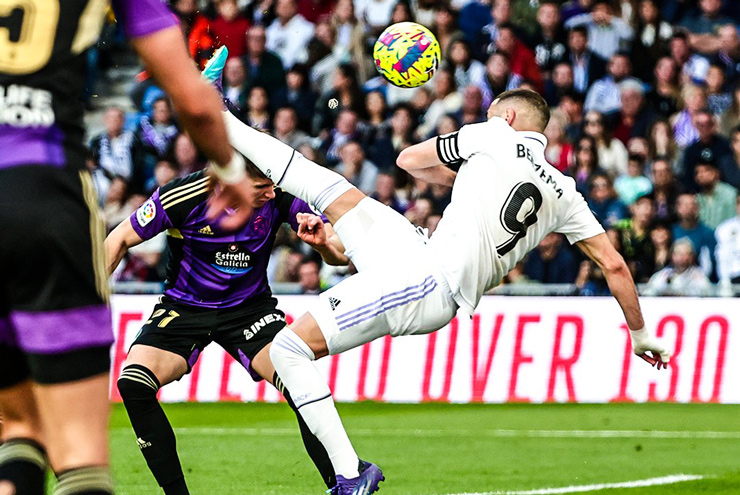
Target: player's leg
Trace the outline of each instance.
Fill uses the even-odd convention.
[[[336,483],[336,478],[332,464],[323,445],[310,430],[295,407],[289,392],[277,375],[269,356],[269,349],[275,336],[285,325],[285,316],[276,306],[276,300],[270,296],[263,299],[248,302],[243,309],[236,308],[231,311],[220,310],[219,329],[214,336],[214,341],[220,345],[238,362],[247,370],[254,380],[264,379],[276,387],[284,396],[297,417],[304,446],[327,487],[332,488]]]
[[[136,441],[153,475],[166,494],[180,495],[189,493],[177,451],[176,438],[171,425],[157,398],[159,388],[185,375],[195,363],[199,354],[210,340],[207,336],[212,319],[206,310],[191,310],[181,305],[164,302],[156,305],[150,319],[145,323],[130,350],[117,383],[118,388],[136,436]]]
[[[110,347],[113,339],[102,248],[104,227],[98,215],[94,189],[89,174],[71,169],[40,166],[0,171],[0,229],[6,232],[23,232],[23,236],[12,236],[11,246],[0,255],[6,282],[13,290],[7,293],[9,319],[15,331],[18,346],[26,357],[31,379],[35,382],[34,393],[49,462],[57,475],[59,492],[71,494],[112,494],[113,486],[108,466],[107,421],[109,411],[108,390],[108,374],[110,366]]]
[[[224,115],[230,144],[258,167],[269,178],[286,191],[303,200],[326,215],[332,224],[366,196],[352,185],[342,176],[305,158],[297,151],[268,134],[256,130],[241,121],[231,111],[225,110]],[[223,71],[226,60],[226,51],[214,55],[203,72],[204,76],[212,82],[220,90]]]
[[[457,309],[446,287],[421,263],[413,264],[409,259],[405,269],[370,270],[358,273],[322,294],[316,308],[276,335],[271,351],[271,357],[278,374],[296,398],[295,402],[306,422],[325,447],[339,476],[346,478],[349,483],[365,474],[350,471],[357,458],[336,411],[328,386],[312,361],[329,353],[337,354],[389,334],[393,336],[434,331],[449,322]]]

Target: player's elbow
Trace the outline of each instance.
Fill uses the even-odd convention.
[[[408,171],[413,169],[415,161],[414,153],[408,148],[401,151],[396,161],[397,166],[402,169]]]

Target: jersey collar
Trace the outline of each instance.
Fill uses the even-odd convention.
[[[531,131],[520,131],[516,133],[521,136],[527,140],[529,144],[535,148],[544,152],[547,145],[547,138],[542,134],[537,132]]]

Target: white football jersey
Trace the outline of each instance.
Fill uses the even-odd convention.
[[[459,132],[438,137],[437,145],[439,157],[447,163],[460,159],[464,160],[452,189],[452,199],[429,243],[438,265],[460,307],[471,315],[484,292],[498,285],[504,276],[549,233],[554,231],[564,234],[571,244],[604,232],[581,194],[576,191],[576,182],[546,162],[544,155],[546,139],[542,134],[534,132],[517,132],[502,119],[495,117],[487,122],[463,126]]]

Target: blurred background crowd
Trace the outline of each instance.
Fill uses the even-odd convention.
[[[732,295],[732,284],[740,284],[740,55],[740,2],[731,0],[399,0],[172,0],[169,5],[179,21],[194,62],[202,67],[216,48],[225,44],[229,50],[224,83],[225,96],[241,109],[241,118],[256,128],[264,129],[313,160],[344,175],[361,190],[403,214],[418,226],[433,232],[450,197],[450,189],[414,180],[394,164],[400,151],[411,144],[485,119],[485,110],[498,93],[519,87],[540,91],[552,108],[552,118],[546,130],[548,162],[572,178],[630,267],[644,295]],[[159,186],[204,167],[204,160],[187,135],[182,133],[168,100],[144,72],[126,87],[126,104],[102,106],[97,95],[111,92],[109,73],[120,64],[137,63],[127,56],[117,27],[111,20],[99,45],[89,54],[87,106],[101,117],[99,125],[90,127],[89,162],[109,230],[133,212]],[[371,50],[378,34],[389,24],[414,20],[432,29],[440,43],[443,61],[431,82],[415,90],[389,86],[375,71]],[[504,280],[505,287],[533,287],[537,284],[565,284],[569,294],[608,295],[608,288],[598,268],[587,261],[558,234],[551,234]],[[279,234],[270,265],[270,281],[284,292],[316,293],[344,278],[353,268],[324,267],[287,227]],[[162,281],[167,258],[164,234],[133,249],[114,277],[119,281]]]

